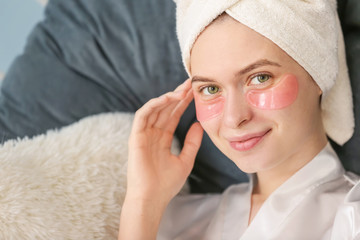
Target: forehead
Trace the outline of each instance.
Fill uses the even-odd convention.
[[[285,66],[296,63],[286,53],[270,40],[246,26],[240,23],[227,15],[221,15],[201,33],[195,42],[191,52],[190,65],[190,69],[192,76],[196,71],[196,74],[200,74],[204,71],[208,74],[219,72],[223,74],[224,71],[228,73],[236,71],[240,68],[257,61],[260,59],[269,59],[272,61],[277,62]]]

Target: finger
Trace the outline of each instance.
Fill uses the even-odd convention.
[[[163,128],[167,125],[172,113],[176,108],[180,102],[184,100],[184,98],[186,98],[188,91],[191,90],[191,85],[187,84],[186,88],[182,87],[180,91],[179,88],[176,91],[167,93],[166,96],[171,100],[165,105],[167,106],[160,109],[157,109],[157,118],[152,118],[150,122],[149,120],[149,125],[154,123],[154,127],[162,129]]]
[[[185,139],[184,146],[179,156],[179,157],[187,167],[189,170],[189,174],[191,173],[190,172],[193,167],[195,158],[198,151],[200,147],[203,135],[203,130],[200,124],[201,123],[195,122],[190,128],[187,134]]]
[[[182,99],[184,94],[184,89],[187,89],[191,87],[190,80],[188,79],[182,84],[177,87],[174,92],[169,92],[157,98],[152,99],[148,102],[136,112],[133,125],[134,132],[143,131],[145,127],[152,126],[156,122],[158,117],[158,113],[164,108],[168,106],[168,101],[174,101]]]
[[[180,101],[184,98],[186,93],[183,91],[178,91],[176,92],[170,92],[162,96],[166,98],[167,98],[167,102],[160,107],[154,109],[148,121],[148,127],[152,127],[163,128],[164,125],[159,123],[158,119],[167,118],[169,117],[167,115],[169,111],[171,114],[171,110],[168,109],[174,109]],[[157,124],[156,125],[156,126],[153,125]]]
[[[168,98],[161,96],[162,97],[155,98],[150,100],[145,104],[140,109],[136,111],[133,123],[133,132],[137,132],[141,131],[146,128],[148,121],[149,118],[153,115],[157,108],[160,108],[166,104],[168,100]]]
[[[175,89],[174,92],[180,91],[182,90],[186,90],[190,88],[191,86],[191,81],[192,80],[188,79],[186,80]]]
[[[149,120],[149,125],[151,125],[155,123],[155,122],[159,122],[158,123],[156,126],[156,127],[161,128],[162,125],[163,127],[163,122],[165,121],[158,121],[159,117],[159,113],[160,111],[164,111],[161,114],[161,119],[166,119],[166,121],[169,117],[169,114],[173,111],[174,107],[178,104],[174,101],[175,99],[170,99],[175,102],[167,106],[165,112],[164,109],[165,108],[157,109],[160,110],[154,113],[158,113],[157,115],[152,116],[151,120]],[[173,97],[169,94],[171,94],[175,93],[181,95],[181,98],[183,98],[182,95],[183,91],[185,95],[183,96],[186,96],[186,92],[190,90],[188,89],[191,89],[191,83],[190,79],[188,79],[181,84],[172,92],[170,92],[165,95],[171,98]],[[176,99],[177,101],[178,99],[178,95],[176,95]]]
[[[172,121],[171,116],[171,115],[182,100],[177,100],[179,101],[175,101],[167,105],[167,107],[161,110],[162,111],[158,114],[158,118],[154,125],[153,124],[154,127],[163,129]]]
[[[181,118],[181,117],[185,111],[192,100],[193,98],[193,94],[191,89],[190,89],[186,96],[182,101],[178,103],[176,107],[172,112],[170,118],[167,119],[167,122],[165,130],[168,131],[173,134],[175,132],[177,125],[178,125]]]
[[[189,105],[191,101],[192,101],[194,96],[193,95],[193,91],[191,88],[186,94],[185,98],[179,103],[172,113],[172,118],[177,119],[175,120],[180,120],[181,117]]]
[[[166,108],[159,114],[157,122],[154,125],[154,127],[165,130],[166,134],[164,135],[162,141],[163,139],[164,143],[168,143],[169,144],[164,144],[164,147],[169,147],[170,149],[173,136],[178,125],[181,117],[189,104],[192,101],[193,97],[192,89],[190,89],[187,93],[185,97],[185,98],[180,101],[170,104],[168,108]]]

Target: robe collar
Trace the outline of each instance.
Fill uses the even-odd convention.
[[[292,176],[273,192],[263,204],[249,226],[247,226],[249,217],[251,198],[251,193],[255,182],[254,176],[250,176],[250,183],[246,192],[246,196],[238,198],[229,197],[229,201],[226,205],[227,209],[224,214],[224,222],[222,234],[222,239],[232,239],[236,236],[243,236],[239,239],[267,239],[272,231],[276,231],[291,213],[302,201],[309,194],[315,189],[322,184],[333,180],[342,176],[345,172],[339,159],[329,143],[328,143],[318,155]],[[237,193],[236,185],[228,191],[230,195]],[[237,219],[240,221],[233,221]]]

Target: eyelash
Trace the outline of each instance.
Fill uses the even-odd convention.
[[[208,96],[214,95],[219,93],[221,90],[220,91],[220,87],[217,86],[212,84],[208,84],[210,85],[201,86],[198,91],[202,94]],[[249,77],[248,82],[246,85],[249,86],[251,85],[251,81],[257,77],[261,76],[265,76],[269,77],[269,79],[262,83],[256,84],[252,84],[255,85],[263,85],[267,84],[268,80],[269,82],[273,76],[271,74],[262,72],[263,73],[258,73]],[[219,89],[217,93],[213,94],[208,94],[210,95],[204,94],[204,90],[211,87],[214,87]]]
[[[220,88],[218,86],[214,85],[206,85],[201,87],[200,87],[198,91],[199,91],[199,93],[203,94],[203,95],[208,96],[214,95],[220,92]],[[214,87],[219,89],[217,93],[213,94],[205,94],[204,95],[204,90],[211,87]]]
[[[266,76],[270,78],[262,83],[261,82],[257,84],[251,84],[253,85],[257,85],[270,84],[268,83],[271,79],[272,78],[274,77],[271,74],[264,72],[260,73],[258,73],[254,75],[250,76],[249,81],[248,79],[248,84],[246,85],[250,86],[253,79],[254,79],[260,76]]]

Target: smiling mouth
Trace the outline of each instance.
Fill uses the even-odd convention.
[[[253,148],[266,136],[270,133],[271,129],[265,131],[253,134],[246,135],[242,137],[229,139],[230,146],[234,149],[238,151],[247,151]]]

